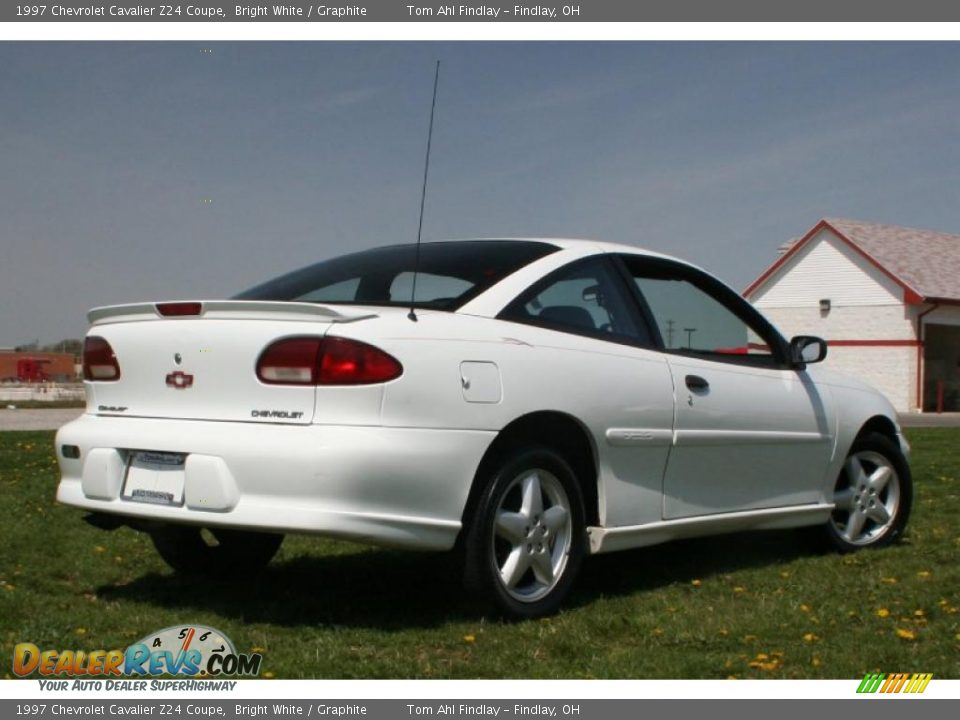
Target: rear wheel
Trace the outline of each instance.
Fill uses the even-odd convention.
[[[190,526],[169,526],[150,532],[151,538],[159,554],[175,571],[186,574],[198,573],[224,575],[242,571],[247,572],[264,568],[276,554],[283,540],[283,535],[226,529],[207,530]]]
[[[583,501],[575,475],[567,462],[553,451],[543,448],[533,448],[511,454],[488,479],[468,529],[465,544],[465,578],[469,588],[481,594],[501,611],[514,617],[534,617],[554,612],[568,593],[578,572],[586,547]]]
[[[906,526],[912,503],[912,483],[909,466],[899,448],[887,437],[878,433],[870,433],[857,439],[852,446],[836,484],[833,498],[835,509],[823,529],[829,543],[841,552],[850,552],[866,547],[881,547],[891,543],[901,536]]]

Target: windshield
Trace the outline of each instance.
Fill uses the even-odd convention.
[[[238,294],[234,299],[308,302],[335,304],[410,306],[416,251],[415,244],[374,249],[330,259],[286,274]],[[414,303],[418,307],[454,310],[516,270],[557,250],[554,245],[532,241],[485,240],[422,244],[421,248]]]

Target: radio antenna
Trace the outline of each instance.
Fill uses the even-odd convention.
[[[412,282],[410,310],[407,317],[415,323],[418,319],[415,312],[415,296],[420,257],[422,231],[430,156],[439,76],[440,63],[438,59],[436,64],[427,143],[418,228],[414,268]]]

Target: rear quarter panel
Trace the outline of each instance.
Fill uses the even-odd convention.
[[[404,366],[404,376],[384,386],[381,419],[384,426],[499,431],[519,417],[540,411],[556,411],[573,417],[587,432],[597,457],[601,520],[608,525],[634,524],[661,520],[662,480],[673,422],[673,386],[663,355],[644,349],[519,324],[465,315],[422,311],[414,323],[401,315],[334,327],[330,332],[371,343],[396,356]],[[493,363],[499,372],[501,391],[497,402],[468,402],[460,370],[462,362]],[[610,427],[651,430],[651,438],[640,447],[614,446],[607,442],[605,434]],[[463,458],[475,468],[479,458]]]

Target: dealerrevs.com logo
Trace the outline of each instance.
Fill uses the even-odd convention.
[[[90,679],[147,676],[168,676],[198,678],[209,678],[225,676],[258,676],[261,668],[262,654],[239,654],[227,636],[214,628],[200,625],[170,626],[148,635],[124,649],[100,650],[41,649],[34,643],[19,643],[14,647],[13,672],[18,677],[27,677],[36,674],[42,677],[86,678]]]

